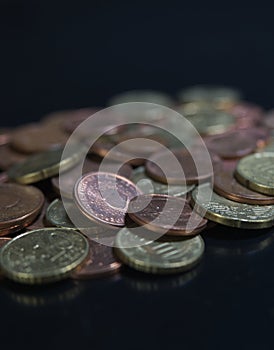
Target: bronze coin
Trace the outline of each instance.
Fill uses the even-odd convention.
[[[10,184],[0,184],[0,235],[5,235],[5,234],[17,231],[27,226],[34,221],[34,220],[40,212],[42,208],[44,201],[44,195],[40,190],[35,187],[31,186],[25,186],[14,184],[8,183]]]
[[[232,159],[241,158],[256,151],[256,149],[263,147],[269,139],[269,134],[267,130],[263,128],[250,128],[246,129],[243,129],[231,131],[221,135],[209,137],[205,138],[205,142],[207,146],[210,151],[214,152],[224,159]]]
[[[197,147],[189,152],[187,149],[177,149],[172,151],[182,168],[183,169],[174,168],[174,159],[170,156],[170,152],[164,151],[156,153],[149,158],[146,163],[146,171],[149,176],[155,180],[161,182],[174,185],[186,185],[196,184],[201,181],[208,181],[213,175],[212,171],[221,165],[219,157],[211,153],[211,157],[213,169],[209,166],[207,158],[205,158],[203,153]],[[165,174],[162,170],[157,164],[163,164],[165,170]],[[195,163],[194,159],[199,162],[199,174]]]
[[[103,223],[119,226],[124,226],[125,222],[125,216],[128,206],[129,200],[138,195],[142,192],[130,181],[124,177],[110,173],[98,172],[93,172],[85,175],[78,180],[74,188],[74,198],[76,203],[79,208],[86,216]]]
[[[68,137],[65,133],[57,128],[53,127],[49,125],[33,124],[29,124],[20,127],[15,130],[11,133],[11,139],[10,143],[13,148],[17,151],[30,154],[59,148],[64,145],[67,141]]]
[[[0,167],[1,169],[6,171],[7,170],[12,166],[25,160],[27,156],[14,150],[8,145],[3,145],[1,146],[0,147]]]
[[[73,199],[73,189],[75,184],[79,177],[87,173],[91,172],[95,172],[99,171],[100,163],[93,161],[89,159],[85,159],[84,164],[82,169],[79,165],[67,171],[60,176],[53,177],[51,180],[54,190],[59,194],[63,194],[61,195],[68,199]],[[118,169],[118,174],[125,177],[129,178],[132,174],[132,170],[131,166],[127,164],[123,164],[119,170]],[[108,163],[104,163],[101,170],[107,172],[115,172],[116,167],[114,166],[118,164]]]
[[[152,195],[149,194],[145,195],[141,195],[132,199],[129,204],[128,209],[128,216],[139,225],[147,225],[148,228],[155,232],[164,233],[168,235],[184,235],[189,236],[197,234],[206,227],[207,221],[193,211],[189,204],[185,199],[164,195]],[[174,221],[174,215],[179,216],[175,223]]]
[[[89,251],[89,255],[85,263],[72,273],[71,277],[74,279],[87,279],[105,276],[106,275],[110,275],[118,272],[121,267],[121,263],[117,260],[113,254],[113,251],[111,247],[89,240],[90,249]]]
[[[263,119],[264,113],[263,109],[261,107],[251,103],[245,102],[241,101],[243,102],[239,102],[230,108],[228,111],[237,118],[236,128],[247,128],[256,126],[261,124]]]
[[[0,146],[7,144],[10,142],[10,135],[11,129],[7,128],[0,128]]]
[[[249,204],[265,205],[274,204],[274,197],[269,196],[258,193],[249,189],[238,183],[234,176],[235,168],[228,169],[219,171],[215,173],[214,180],[214,191],[220,195],[233,201],[242,203]]]

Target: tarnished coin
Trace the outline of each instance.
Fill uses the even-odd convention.
[[[204,244],[203,240],[199,235],[187,240],[172,242],[166,242],[150,241],[139,237],[125,228],[124,228],[118,232],[116,240],[116,246],[114,249],[115,255],[125,264],[132,268],[143,272],[155,274],[170,274],[189,270],[199,262],[204,252]],[[126,248],[133,241],[140,244],[135,247]]]
[[[121,264],[114,256],[112,248],[108,246],[90,240],[89,243],[90,248],[88,258],[82,266],[77,269],[72,273],[71,277],[75,279],[88,279],[100,277],[113,274],[118,272],[121,268]]]
[[[20,283],[31,284],[40,284],[57,281],[68,277],[74,269],[78,267],[87,257],[89,249],[89,245],[87,239],[78,232],[70,229],[47,228],[47,229],[34,230],[16,237],[2,248],[0,252],[0,266],[4,274],[9,278]]]
[[[29,124],[20,127],[14,130],[11,134],[11,138],[10,143],[13,148],[18,151],[24,153],[36,153],[54,149],[62,147],[66,143],[68,138],[67,134],[63,132],[59,129],[48,125],[36,124]]]
[[[123,177],[115,174],[102,172],[96,172],[94,173],[90,173],[85,175],[78,180],[74,188],[74,197],[77,205],[86,216],[104,223],[119,226],[124,226],[124,221],[129,201],[134,197],[142,193],[131,181]]]
[[[254,152],[257,149],[262,147],[266,144],[269,139],[269,133],[266,129],[262,128],[250,128],[246,129],[234,130],[221,135],[214,136],[208,137],[204,140],[209,150],[217,154],[222,158],[227,159],[240,158]]]
[[[8,175],[10,179],[19,183],[26,184],[34,183],[39,181],[50,177],[55,176],[61,171],[65,171],[77,164],[84,152],[84,148],[80,145],[75,145],[70,154],[65,157],[62,157],[63,149],[54,150],[41,153],[34,155],[28,157],[25,161],[15,165],[8,170]]]
[[[24,161],[27,157],[26,155],[18,152],[14,150],[7,144],[8,145],[4,145],[0,146],[0,169],[5,170],[5,171],[9,169],[12,166],[16,164]]]
[[[228,170],[228,167],[215,173],[214,180],[214,191],[220,195],[233,201],[249,204],[266,205],[270,204],[274,204],[274,196],[267,196],[251,190],[246,187],[242,185],[236,180],[234,176],[234,172],[236,165]]]
[[[147,194],[145,195],[141,195],[134,198],[129,202],[128,210],[128,214],[131,219],[140,225],[146,225],[147,229],[157,232],[169,235],[181,236],[184,235],[189,236],[198,234],[203,229],[206,227],[207,220],[194,213],[188,203],[185,199],[164,195],[157,195],[155,194],[151,195]]]
[[[37,216],[40,212],[42,208],[44,201],[44,196],[42,192],[38,189],[32,186],[24,186],[16,184],[6,183],[8,184],[0,184],[0,235],[4,235],[10,233],[15,232],[29,225]]]
[[[117,163],[106,163],[105,161],[103,165],[98,162],[93,161],[88,159],[85,159],[83,167],[81,165],[77,165],[71,169],[65,172],[60,176],[53,177],[51,180],[54,190],[59,194],[68,199],[73,199],[73,189],[75,184],[79,177],[87,173],[91,172],[95,172],[99,171],[101,165],[101,171],[111,172],[115,172],[116,168],[119,175],[124,176],[128,178],[131,176],[132,171],[132,167],[127,164],[122,164],[121,168],[117,169]]]
[[[242,102],[238,102],[234,105],[228,109],[228,112],[236,117],[236,127],[239,128],[247,128],[256,126],[261,124],[263,120],[264,114],[264,113],[263,109],[259,106],[246,102],[240,101]]]
[[[179,197],[185,196],[185,195],[193,190],[195,186],[193,185],[183,186],[185,185],[169,185],[165,184],[155,181],[147,176],[145,172],[145,167],[141,166],[133,170],[132,180],[144,194],[164,194]]]
[[[274,152],[262,152],[260,153],[253,154],[243,158],[239,161],[236,168],[235,175],[238,181],[245,186],[255,191],[265,194],[274,196]]]
[[[67,228],[76,228],[69,218],[61,200],[57,199],[55,199],[48,207],[46,213],[46,219],[49,224],[53,226]]]
[[[146,163],[146,171],[149,176],[155,180],[166,184],[179,185],[186,185],[196,184],[200,181],[207,181],[212,177],[214,168],[221,164],[218,156],[212,154],[212,166],[208,163],[208,159],[203,155],[205,154],[198,149],[194,149],[189,151],[185,149],[177,149],[172,151],[173,154],[177,159],[182,168],[183,169],[174,168],[174,160],[171,156],[171,151],[164,151],[156,153],[149,158]],[[163,164],[165,172],[164,171],[156,164]],[[197,168],[195,161],[199,163],[199,172]]]
[[[172,99],[166,94],[158,91],[148,90],[133,90],[129,91],[123,92],[115,96],[114,96],[109,100],[108,105],[115,105],[123,103],[134,102],[141,102],[152,103],[161,105],[166,106],[171,106],[174,104]]]
[[[214,192],[213,193],[211,187],[208,183],[198,186],[192,193],[192,203],[195,204],[195,211],[203,213],[206,211],[205,216],[208,219],[224,225],[234,227],[246,229],[255,229],[271,227],[274,222],[274,205],[265,205],[263,206],[246,204],[235,202],[220,196]],[[211,194],[211,200],[209,201],[210,196]]]

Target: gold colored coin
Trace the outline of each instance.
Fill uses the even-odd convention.
[[[81,157],[84,153],[84,146],[76,145],[70,148],[71,152],[62,157],[63,153],[63,149],[52,150],[34,155],[29,157],[24,161],[11,167],[8,171],[8,175],[10,179],[19,183],[26,184],[34,183],[47,178],[57,175],[61,171],[65,171],[69,169],[75,165],[79,161]]]
[[[49,228],[31,231],[18,236],[6,244],[0,251],[0,266],[5,276],[15,281],[26,284],[40,284],[57,281],[65,278],[85,260],[88,254],[89,246],[87,239],[78,232],[70,229],[56,228]]]
[[[190,269],[199,262],[204,252],[204,242],[200,235],[184,241],[164,242],[148,240],[142,238],[125,228],[124,228],[118,232],[116,240],[116,247],[114,248],[114,252],[121,261],[127,265],[137,270],[149,273],[158,274],[169,274],[186,271]],[[133,242],[136,246],[132,246]]]
[[[196,187],[192,193],[192,200],[191,202],[197,212],[201,214],[205,213],[206,218],[213,221],[227,226],[248,229],[255,229],[271,227],[274,223],[274,205],[252,205],[235,202],[220,196],[212,191],[210,184],[206,183]],[[209,199],[211,194],[211,200],[207,200]]]
[[[256,153],[243,158],[238,162],[236,169],[235,176],[240,183],[249,188],[255,191],[265,194],[274,196],[274,152],[259,152],[261,153]]]

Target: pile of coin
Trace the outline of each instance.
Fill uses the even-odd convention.
[[[114,97],[109,104],[139,101],[150,102],[166,105],[181,113],[198,131],[208,150],[212,165],[209,169],[199,148],[186,149],[159,128],[140,123],[133,126],[116,127],[106,132],[88,149],[85,135],[77,141],[64,156],[64,148],[70,136],[79,125],[99,109],[95,108],[55,112],[46,116],[38,123],[21,126],[13,130],[6,128],[0,129],[0,239],[0,268],[1,274],[17,282],[28,284],[39,284],[57,281],[64,278],[85,279],[107,275],[120,271],[123,264],[139,271],[155,274],[167,274],[183,272],[192,269],[201,259],[206,248],[203,239],[213,223],[243,229],[259,229],[274,226],[274,124],[273,111],[266,113],[258,106],[241,100],[241,94],[236,90],[224,87],[196,86],[180,92],[177,104],[167,95],[151,91],[135,91]],[[172,165],[169,154],[165,149],[171,150],[184,172],[184,179]],[[122,142],[132,139],[142,140],[136,145]],[[201,169],[198,173],[193,158],[194,153]],[[165,164],[168,170],[164,173],[157,164]]]

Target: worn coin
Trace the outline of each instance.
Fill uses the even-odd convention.
[[[239,203],[225,198],[213,192],[210,185],[206,183],[199,186],[192,192],[192,204],[195,204],[195,210],[199,213],[205,213],[205,217],[208,219],[224,225],[234,227],[246,229],[254,229],[271,227],[274,222],[274,205],[254,205]],[[211,194],[211,200],[209,201],[210,196]]]
[[[144,194],[131,199],[128,208],[128,214],[131,219],[140,225],[146,225],[146,228],[151,230],[157,232],[169,235],[181,236],[184,235],[188,236],[195,235],[206,227],[207,220],[194,213],[188,203],[185,199],[164,195],[152,194],[154,195]]]
[[[64,171],[69,169],[77,164],[84,152],[84,147],[77,145],[71,150],[71,154],[66,154],[66,157],[62,157],[63,153],[63,149],[52,150],[34,155],[30,156],[24,161],[11,167],[8,171],[8,175],[11,180],[24,184],[28,184],[37,182],[44,179],[57,175],[60,171]]]
[[[74,188],[74,198],[77,205],[86,216],[101,222],[118,226],[124,226],[125,216],[130,199],[142,193],[133,183],[124,177],[115,174],[103,172],[95,172],[93,173],[89,173],[81,177],[77,182]]]
[[[196,265],[200,260],[204,252],[204,244],[203,240],[199,235],[184,241],[168,242],[162,242],[146,240],[145,238],[141,238],[128,230],[127,228],[124,228],[118,232],[116,240],[116,246],[114,249],[115,255],[125,264],[132,268],[143,272],[155,274],[169,274],[187,271]],[[131,244],[132,240],[139,244],[135,247],[126,248]]]
[[[243,158],[239,161],[236,168],[235,175],[238,181],[245,186],[255,191],[265,194],[270,195],[274,195],[274,152],[262,152],[260,153],[253,154]]]
[[[37,216],[40,212],[42,208],[44,201],[44,196],[42,192],[38,189],[32,186],[24,186],[16,184],[10,183],[0,184],[0,235],[4,235],[8,233],[15,232],[29,225]]]
[[[18,282],[28,284],[40,284],[60,280],[69,276],[73,270],[79,266],[86,258],[88,254],[89,246],[87,239],[78,232],[70,229],[52,228],[44,228],[46,229],[35,230],[18,236],[4,246],[0,252],[0,266],[4,274],[11,279]]]

